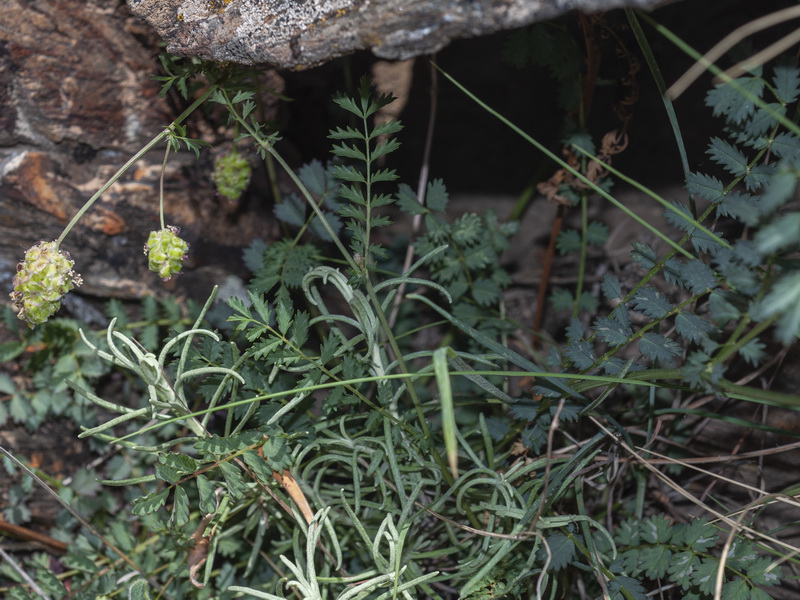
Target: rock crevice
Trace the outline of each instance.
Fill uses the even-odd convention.
[[[664,4],[665,0],[127,0],[133,13],[148,22],[167,43],[169,52],[180,55],[192,55],[207,59],[249,64],[268,63],[281,68],[298,70],[315,66],[355,51],[368,49],[381,58],[401,60],[438,51],[455,39],[482,35],[523,26],[538,21],[550,19],[573,9],[594,12],[623,7],[649,8]]]

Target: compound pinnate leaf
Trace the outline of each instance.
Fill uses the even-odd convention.
[[[751,561],[745,568],[747,575],[753,583],[757,585],[772,586],[779,584],[782,576],[781,568],[774,565],[774,561],[768,557],[761,557]]]
[[[785,117],[786,113],[786,107],[779,103],[775,102],[771,103],[767,103],[758,108],[751,119],[746,122],[743,127],[744,131],[752,138],[758,138],[774,127],[778,123],[778,118]]]
[[[716,211],[718,216],[729,216],[737,219],[748,225],[753,226],[757,225],[761,216],[760,203],[758,199],[749,194],[735,191],[731,191],[722,196],[722,201],[717,204]]]
[[[729,321],[738,319],[741,313],[737,307],[732,303],[733,298],[728,294],[724,292],[714,292],[709,297],[709,307],[712,316],[720,325],[724,325]]]
[[[714,116],[725,115],[726,119],[739,125],[754,113],[756,104],[751,97],[761,98],[765,84],[764,80],[759,77],[741,77],[735,80],[735,85],[727,83],[716,87],[707,94],[706,104],[713,108]]]
[[[425,213],[426,211],[425,207],[420,203],[416,194],[409,185],[403,183],[398,186],[398,192],[396,198],[396,204],[402,211],[410,215],[420,215]]]
[[[778,325],[775,330],[775,337],[782,343],[786,345],[792,343],[800,330],[800,272],[786,276],[776,283],[770,292],[757,306],[751,313],[754,318],[760,320],[778,316]]]
[[[663,544],[669,542],[674,532],[673,523],[667,519],[664,515],[656,514],[643,520],[640,525],[643,540],[652,544]]]
[[[649,286],[645,286],[638,290],[631,301],[631,305],[634,309],[648,317],[656,319],[665,317],[672,308],[672,305],[667,301],[666,297],[657,290]]]
[[[540,413],[542,408],[538,404],[534,404],[530,402],[522,401],[509,406],[509,413],[512,417],[526,421],[535,421]]]
[[[606,273],[601,284],[601,288],[604,295],[610,300],[622,299],[623,295],[620,282],[617,277],[609,273]]]
[[[578,310],[591,314],[595,314],[598,310],[599,306],[599,298],[589,291],[583,291],[580,296],[578,302]]]
[[[709,266],[700,260],[694,259],[680,265],[678,268],[682,281],[686,288],[695,294],[702,294],[717,287],[717,280],[715,275]]]
[[[651,333],[646,333],[639,342],[639,350],[644,357],[650,360],[666,366],[671,364],[674,357],[681,355],[683,350],[681,346],[663,335]]]
[[[645,269],[651,269],[658,261],[656,252],[649,246],[640,242],[632,242],[633,250],[631,253],[631,258]]]
[[[675,324],[677,332],[687,341],[695,343],[701,343],[708,339],[709,334],[717,331],[716,326],[708,321],[692,313],[681,313],[675,317]]]
[[[720,180],[714,177],[700,173],[689,173],[687,180],[687,188],[690,195],[714,202],[718,202],[722,197],[724,193],[724,185]]]
[[[572,317],[569,324],[566,329],[565,335],[569,341],[574,341],[582,339],[584,336],[584,330],[582,325],[579,319]]]
[[[366,180],[363,174],[355,168],[351,166],[337,165],[332,170],[332,174],[339,180],[349,182],[365,184]],[[358,199],[358,194],[346,193],[347,188],[343,188],[342,192],[349,200],[354,201]]]
[[[323,196],[337,187],[335,180],[329,170],[327,170],[319,160],[315,159],[299,168],[298,176],[311,193],[319,196]]]
[[[225,461],[219,463],[219,467],[225,480],[228,491],[235,500],[241,498],[245,490],[245,483],[241,472],[238,467],[229,462],[223,462]]]
[[[217,503],[214,486],[205,475],[199,474],[196,478],[199,500],[199,507],[202,514],[205,515],[213,513],[216,509]]]
[[[651,579],[655,579],[664,577],[671,562],[672,558],[672,551],[664,545],[654,545],[654,546],[643,548],[639,555],[640,567],[644,572],[647,578]]]
[[[746,157],[737,147],[722,139],[715,137],[712,139],[707,153],[720,165],[735,176],[742,176],[748,172],[748,161]]]
[[[777,135],[772,142],[771,147],[772,151],[778,156],[794,163],[800,155],[800,140],[796,135],[786,132],[784,132]]]
[[[642,365],[629,361],[625,361],[618,357],[613,357],[601,365],[605,374],[611,376],[620,376],[625,372],[629,372],[643,370],[646,368]]]
[[[784,214],[760,230],[755,237],[756,249],[763,254],[768,254],[782,250],[790,246],[795,246],[800,238],[800,212],[793,212]]]
[[[149,587],[150,584],[144,579],[139,579],[131,584],[128,589],[128,600],[150,600]]]
[[[770,214],[782,206],[794,196],[794,192],[797,186],[797,174],[795,169],[791,168],[783,168],[777,170],[771,177],[765,191],[761,194],[760,201],[760,209],[765,214]]]
[[[170,519],[170,524],[177,528],[184,526],[189,521],[190,509],[188,496],[185,490],[180,486],[176,486],[175,489],[173,501],[173,507]]]
[[[579,340],[575,340],[565,347],[564,353],[574,364],[578,369],[582,370],[589,369],[594,363],[596,359],[593,352],[591,344],[585,341]]]
[[[393,138],[388,140],[375,146],[370,158],[373,161],[380,157],[392,152],[399,148],[400,142]]]
[[[739,355],[748,363],[752,366],[755,367],[762,363],[767,354],[764,351],[765,345],[758,340],[758,338],[755,338],[748,341],[743,347],[739,349]]]
[[[732,568],[739,569],[745,569],[753,563],[758,557],[758,550],[754,543],[749,540],[739,538],[734,541],[728,554],[727,565]]]
[[[474,270],[485,268],[494,262],[496,255],[489,246],[482,245],[467,247],[464,252],[464,263],[469,269]],[[458,265],[457,261],[455,264]]]
[[[692,582],[702,593],[711,595],[713,593],[717,572],[719,565],[718,561],[714,559],[702,559],[699,565],[696,566],[692,574]]]
[[[691,231],[695,229],[693,222],[694,220],[689,207],[683,204],[673,202],[671,205],[674,210],[665,210],[663,214],[664,218],[671,224],[678,229],[682,231]]]
[[[305,204],[298,196],[291,194],[284,197],[282,201],[274,206],[273,213],[278,219],[287,224],[299,227],[305,223],[306,216],[305,211]]]
[[[572,538],[562,533],[556,533],[547,537],[545,542],[549,551],[549,570],[558,571],[568,566],[575,559],[575,545]],[[543,549],[539,552],[543,561],[548,557],[548,553]]]
[[[774,600],[773,597],[764,591],[758,588],[751,588],[749,600]]]
[[[673,537],[673,543],[681,543],[692,548],[696,552],[704,552],[715,546],[719,538],[719,532],[717,528],[708,522],[706,518],[700,518],[698,519],[693,519],[688,522],[678,526]]]
[[[483,278],[474,281],[471,290],[472,297],[480,306],[490,306],[496,303],[500,297],[501,289],[496,283],[489,279]]]
[[[586,240],[589,245],[598,246],[602,246],[607,241],[609,234],[609,229],[605,224],[595,221],[593,221],[588,224],[586,231]]]
[[[164,505],[169,494],[169,488],[164,488],[163,490],[157,491],[138,498],[134,500],[130,511],[135,515],[140,516],[144,516],[153,513]]]
[[[453,224],[452,233],[453,240],[460,245],[471,245],[479,242],[484,231],[482,222],[479,216],[472,213],[461,215]]]
[[[594,323],[592,328],[604,342],[612,346],[618,346],[626,343],[632,334],[632,329],[620,323],[616,320],[608,317],[599,317]]]
[[[622,546],[634,546],[640,544],[641,534],[640,522],[632,519],[628,519],[622,522],[621,522],[614,532],[614,538],[617,543]]]
[[[751,596],[751,588],[744,579],[736,579],[723,584],[722,590],[722,600],[750,600]]]
[[[428,184],[425,199],[427,206],[432,210],[437,212],[444,213],[447,207],[449,196],[443,181],[442,179],[435,179]]]
[[[608,582],[608,590],[611,600],[647,600],[646,590],[640,582],[630,577],[619,576]]]
[[[774,68],[773,81],[775,92],[779,99],[784,104],[790,104],[794,102],[800,94],[800,70],[794,66],[786,65],[779,65]]]
[[[672,557],[667,569],[670,580],[676,583],[686,590],[691,586],[691,577],[695,568],[700,565],[700,558],[693,552],[689,551],[685,551],[677,554]]]
[[[173,484],[177,483],[181,479],[183,475],[181,471],[171,466],[160,464],[156,464],[154,470],[156,477],[168,483]]]
[[[573,229],[565,230],[560,232],[557,238],[556,245],[559,252],[562,255],[578,251],[581,246],[581,238],[579,232]]]
[[[558,311],[563,310],[571,310],[574,300],[574,296],[569,290],[562,288],[558,288],[553,291],[550,297],[550,301],[553,309]]]

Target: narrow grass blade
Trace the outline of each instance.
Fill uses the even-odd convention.
[[[688,216],[679,210],[671,203],[666,200],[656,193],[632,178],[625,175],[610,165],[591,153],[579,146],[572,144],[572,147],[591,160],[596,162],[602,166],[605,170],[646,194],[693,227],[703,232],[717,243],[729,249],[731,248],[730,244],[705,227],[696,220]],[[620,204],[618,207],[624,212],[633,218],[637,216],[629,209]]]
[[[454,479],[458,479],[458,454],[455,417],[451,385],[447,359],[448,348],[439,348],[433,354],[433,360],[434,372],[438,387],[441,406],[443,435],[449,468]]]
[[[408,294],[408,299],[418,300],[425,303],[458,328],[502,358],[527,371],[544,372],[542,368],[510,349],[493,340],[484,334],[456,318],[426,297],[415,294]],[[546,377],[543,377],[538,383],[544,387],[560,392],[568,397],[585,400],[583,396],[559,380]]]
[[[451,76],[440,68],[440,72],[460,90],[482,108],[506,125],[560,166],[585,184],[595,192],[619,208],[625,210],[623,205],[607,192],[574,168],[506,118],[479,99]],[[654,235],[682,254],[693,260],[694,256],[655,227],[634,213],[627,211],[625,212]]]
[[[690,171],[686,150],[672,100],[668,94],[666,84],[649,42],[643,31],[634,11],[626,7],[625,12],[634,35],[641,50],[659,92],[673,132],[680,156],[684,177],[687,178]]]

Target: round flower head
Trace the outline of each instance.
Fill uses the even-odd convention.
[[[74,262],[69,254],[57,248],[57,243],[40,241],[26,251],[24,260],[18,264],[16,275],[13,282],[13,291],[10,296],[14,304],[19,308],[18,317],[32,327],[43,323],[60,308],[61,300],[66,293],[82,283],[81,276],[73,271]]]
[[[242,156],[237,150],[233,149],[216,158],[212,177],[219,195],[231,203],[236,203],[249,185],[252,170],[249,161]]]
[[[144,247],[144,252],[148,257],[148,265],[150,270],[156,272],[165,282],[173,276],[181,271],[183,261],[187,256],[189,244],[178,236],[180,229],[175,226],[168,226],[158,231],[151,231],[147,242]]]

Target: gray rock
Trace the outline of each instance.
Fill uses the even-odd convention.
[[[389,59],[404,59],[437,51],[454,39],[477,36],[519,27],[538,21],[550,19],[571,10],[597,12],[622,7],[649,8],[675,0],[127,0],[133,13],[148,22],[168,44],[168,51],[180,55],[195,55],[202,58],[248,64],[269,63],[282,68],[298,70],[314,66],[358,50],[371,49],[376,56]]]

